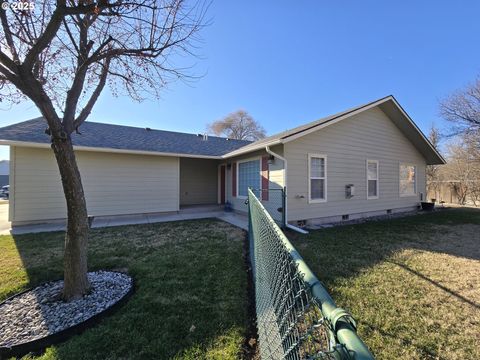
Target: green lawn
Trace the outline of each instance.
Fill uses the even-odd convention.
[[[359,333],[378,359],[480,359],[480,211],[471,209],[457,209],[398,219],[337,227],[312,232],[306,236],[289,232],[289,237],[319,278],[324,282],[337,303],[351,311],[359,323]],[[127,304],[96,326],[60,345],[49,348],[41,359],[232,359],[242,358],[241,350],[247,330],[247,279],[241,254],[244,232],[223,222],[211,220],[118,227],[92,230],[89,249],[90,269],[126,269],[136,279],[137,291]],[[44,233],[19,236],[0,236],[0,299],[47,280],[61,278],[63,233]]]
[[[242,247],[245,234],[242,230],[220,221],[211,220],[191,221],[97,229],[91,231],[89,247],[89,270],[106,269],[116,269],[127,270],[136,280],[136,292],[123,307],[94,327],[60,345],[49,348],[39,359],[234,359],[241,358],[241,350],[247,330],[247,278],[242,255]],[[62,277],[63,233],[43,233],[18,236],[0,236],[0,300],[24,289],[45,281]]]
[[[350,310],[359,323],[359,333],[378,359],[480,359],[480,211],[473,209],[453,209],[417,216],[312,231],[309,235],[289,233],[289,237],[312,269],[325,284],[338,305]]]

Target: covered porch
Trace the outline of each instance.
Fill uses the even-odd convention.
[[[220,205],[225,203],[225,179],[222,180],[221,173],[220,161],[213,159],[187,158],[179,158],[180,175],[179,198],[179,206],[180,210],[186,209],[190,211],[196,207],[208,205]]]

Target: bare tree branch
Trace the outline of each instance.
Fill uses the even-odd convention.
[[[39,36],[35,44],[26,55],[23,65],[25,69],[29,70],[32,68],[35,61],[43,50],[49,46],[52,40],[56,35],[62,23],[65,12],[66,2],[65,0],[57,0],[57,6],[52,15],[51,19],[44,31],[42,35]]]
[[[91,112],[103,89],[106,83],[107,77],[109,73],[110,59],[106,59],[100,76],[100,80],[97,86],[93,92],[85,107],[82,110],[79,115],[75,120],[73,126],[77,130],[85,121]]]
[[[7,21],[6,11],[1,6],[0,11],[0,18],[3,30],[5,36],[6,42],[12,55],[14,64],[15,63],[19,63],[20,62],[16,48],[13,40],[12,33],[8,25],[8,19]]]
[[[7,68],[13,73],[16,73],[17,68],[16,65],[5,53],[0,50],[0,64]]]
[[[480,77],[473,83],[468,85],[463,89],[457,91],[440,102],[440,113],[443,118],[454,124],[453,134],[471,133],[480,130]]]

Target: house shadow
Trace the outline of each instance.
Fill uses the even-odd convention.
[[[480,260],[480,209],[468,208],[470,209],[455,208],[399,218],[372,221],[351,225],[344,225],[312,231],[307,235],[302,235],[289,231],[287,235],[297,249],[314,272],[327,286],[340,278],[354,278],[377,265],[386,262],[394,265],[465,303],[475,308],[480,309],[478,301],[463,296],[447,286],[412,268],[400,260],[394,260],[396,255],[406,250],[417,252],[426,252],[450,255],[459,258],[474,260]]]

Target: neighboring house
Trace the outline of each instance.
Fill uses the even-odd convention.
[[[4,186],[9,184],[9,161],[7,160],[0,160],[0,187]]]
[[[287,188],[286,217],[289,223],[318,223],[415,209],[425,197],[425,166],[432,164],[443,164],[444,160],[392,96],[384,98],[252,143],[216,137],[87,122],[81,127],[81,134],[72,135],[86,195],[88,211],[91,216],[168,212],[178,211],[182,206],[202,204],[223,204],[228,200],[236,211],[246,211],[245,201],[248,187],[259,189]],[[14,225],[65,218],[66,210],[58,169],[45,130],[46,122],[40,118],[5,127],[0,129],[0,144],[11,145],[10,219]],[[267,207],[275,198],[266,191],[260,196]],[[270,207],[276,210],[278,203]]]

